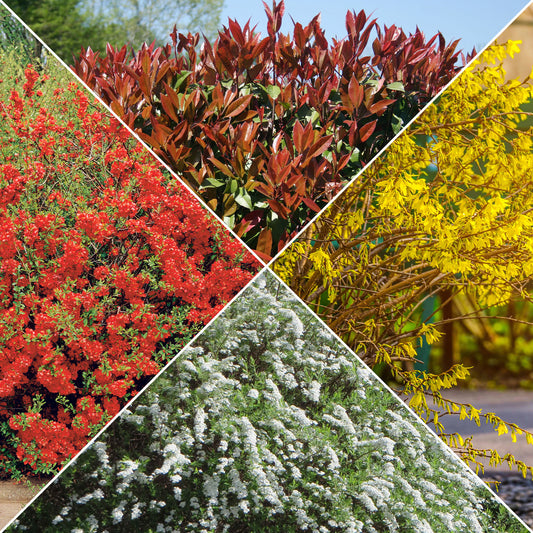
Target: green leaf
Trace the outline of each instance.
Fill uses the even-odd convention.
[[[399,133],[402,129],[404,125],[404,122],[402,118],[394,114],[391,121],[391,125],[393,132],[395,135]]]
[[[220,187],[225,185],[225,183],[215,178],[206,178],[206,180],[205,180],[209,185],[206,186],[202,184],[202,187],[205,188],[213,187],[215,188]]]
[[[318,121],[319,123],[320,116],[319,112],[315,109],[313,109],[311,115],[311,122],[314,126]]]
[[[178,75],[173,85],[173,87],[177,92],[181,92],[181,88],[184,83],[190,75],[192,73],[189,71],[184,71]]]
[[[265,88],[265,89],[268,95],[274,100],[278,98],[281,92],[281,88],[278,86],[274,85],[270,85]]]
[[[356,148],[353,152],[350,157],[350,162],[354,163],[359,162],[360,154],[360,150]]]
[[[234,180],[230,180],[229,186],[229,190],[232,195],[236,195],[235,194],[238,188],[238,181],[233,179]]]
[[[226,225],[231,228],[234,227],[235,223],[235,216],[233,213],[232,215],[223,217],[223,220]]]
[[[235,198],[236,203],[251,210],[253,209],[253,206],[251,198],[247,191],[244,187],[240,187],[239,189],[239,193]]]
[[[400,92],[405,92],[405,88],[402,82],[398,81],[396,81],[386,85],[387,89],[391,90],[402,91]]]

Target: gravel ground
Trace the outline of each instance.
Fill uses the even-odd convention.
[[[485,479],[500,481],[498,491],[494,491],[529,527],[533,529],[533,481],[530,476],[525,480],[521,474],[513,472],[508,472],[504,473],[496,473],[485,476]]]

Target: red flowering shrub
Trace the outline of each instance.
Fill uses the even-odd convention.
[[[267,36],[260,36],[249,23],[243,27],[231,19],[214,43],[205,42],[199,47],[200,35],[171,33],[171,42],[164,47],[144,46],[136,52],[108,47],[104,58],[88,49],[74,62],[74,71],[185,180],[226,223],[265,259],[275,254],[382,148],[458,73],[465,60],[456,49],[458,41],[447,44],[440,33],[427,40],[419,30],[408,36],[398,26],[382,27],[362,11],[346,13],[346,39],[327,41],[317,15],[307,26],[295,22],[293,35],[280,33],[285,4],[280,0],[267,9]]]
[[[40,104],[40,96],[33,90],[40,75],[28,66],[22,94],[12,90],[9,100],[0,103],[0,134],[5,158],[0,167],[0,426],[6,444],[0,446],[0,473],[51,472],[73,455],[153,376],[202,325],[208,322],[251,278],[259,265],[178,181],[165,175],[144,148],[115,120],[100,112],[74,84],[54,92],[54,114]]]

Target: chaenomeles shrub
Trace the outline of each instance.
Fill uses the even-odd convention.
[[[506,80],[501,61],[518,50],[516,41],[489,47],[472,66],[467,68],[431,106],[374,162],[274,264],[274,269],[331,328],[370,365],[386,365],[399,383],[400,391],[412,394],[410,405],[426,420],[434,423],[440,435],[466,459],[479,467],[479,457],[488,457],[492,466],[505,462],[527,474],[527,467],[510,453],[501,456],[494,450],[474,450],[470,441],[445,432],[445,419],[439,416],[452,412],[475,421],[486,420],[498,434],[509,433],[514,441],[519,437],[533,444],[533,434],[490,413],[482,413],[472,405],[461,405],[444,399],[445,391],[467,377],[469,372],[464,364],[449,364],[438,374],[412,367],[422,342],[435,344],[450,321],[482,316],[484,310],[513,301],[531,304],[530,286],[533,279],[533,163],[532,127],[523,123],[528,114],[520,108],[533,98],[532,80]],[[465,312],[451,318],[443,312],[452,298],[467,297],[471,303]],[[424,317],[424,302],[439,295],[440,304]],[[430,397],[438,406],[427,405]]]
[[[146,45],[136,52],[108,47],[105,58],[88,49],[75,59],[73,70],[191,186],[222,219],[265,259],[277,253],[409,120],[457,74],[461,66],[456,41],[448,45],[439,33],[427,41],[420,30],[408,36],[397,26],[381,27],[363,11],[346,13],[346,39],[327,41],[317,15],[306,27],[296,22],[292,36],[279,33],[285,6],[282,0],[266,10],[269,34],[263,38],[248,23],[243,27],[231,19],[213,44],[205,40],[199,50],[200,36],[171,33],[172,43],[158,48]],[[371,41],[373,52],[366,51]]]
[[[57,88],[48,103],[54,112],[42,106],[40,85],[49,82],[28,64],[23,85],[0,104],[0,154],[0,386],[0,476],[19,476],[25,473],[51,473],[72,456],[199,330],[252,278],[259,264],[176,178],[167,176],[149,152],[97,102],[93,104],[77,84]]]
[[[266,270],[218,316],[153,384],[69,467],[17,520],[8,531],[58,533],[63,532],[130,531],[211,533],[216,532],[372,532],[524,532],[528,530],[453,453],[324,326],[297,297]]]

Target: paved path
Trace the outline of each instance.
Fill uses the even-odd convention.
[[[462,403],[468,403],[477,408],[481,408],[483,413],[492,412],[507,422],[515,423],[520,427],[533,432],[533,391],[516,390],[512,391],[484,390],[455,390],[442,393],[445,398]],[[503,454],[510,452],[517,458],[529,465],[533,466],[533,445],[528,444],[523,436],[517,436],[517,442],[513,443],[510,434],[498,436],[497,432],[492,428],[492,424],[488,424],[481,421],[481,426],[477,426],[475,422],[468,420],[459,420],[458,414],[442,416],[442,421],[447,433],[459,432],[463,437],[473,436],[472,443],[477,448],[492,448]],[[486,472],[495,470],[486,463]],[[509,470],[507,466],[502,466],[497,471]]]
[[[454,390],[442,394],[445,398],[461,403],[467,403],[482,409],[482,413],[492,412],[507,422],[514,423],[533,432],[533,391],[525,391],[521,390],[509,391],[477,390]],[[441,419],[447,433],[457,432],[466,438],[472,436],[473,445],[479,449],[489,448],[498,450],[501,456],[511,452],[515,457],[533,467],[533,445],[528,444],[523,437],[518,436],[517,442],[513,443],[509,434],[499,436],[492,426],[482,421],[480,426],[469,420],[459,420],[459,415],[444,415]],[[530,475],[525,480],[516,469],[510,470],[506,463],[496,468],[488,465],[488,460],[484,460],[486,480],[499,480],[500,484],[497,494],[524,522],[533,532],[533,481]]]
[[[0,529],[2,529],[11,519],[15,517],[18,513],[33,497],[38,491],[41,485],[37,484],[30,486],[24,484],[8,481],[0,481]]]

